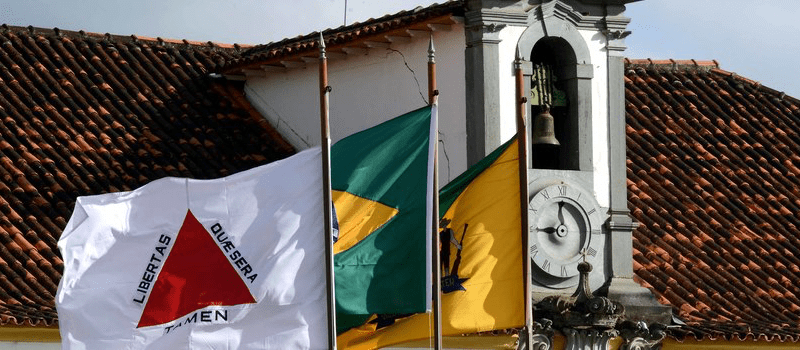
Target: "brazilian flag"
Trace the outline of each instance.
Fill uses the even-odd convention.
[[[524,326],[524,287],[519,190],[518,150],[516,139],[512,139],[455,179],[440,191],[440,212],[442,216],[440,230],[442,266],[442,333],[447,336]],[[422,347],[427,346],[431,333],[432,318],[428,312],[411,315],[376,315],[362,325],[339,335],[337,339],[340,349],[374,349],[401,343]]]
[[[339,237],[334,246],[334,260],[337,321],[337,331],[341,332],[355,326],[361,325],[372,314],[389,314],[425,312],[429,307],[431,274],[429,253],[431,242],[433,147],[430,140],[436,140],[432,123],[436,117],[436,106],[426,106],[345,138],[333,145],[331,152],[331,175],[334,204],[339,224]]]

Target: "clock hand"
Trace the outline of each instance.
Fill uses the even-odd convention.
[[[556,232],[556,228],[548,227],[546,228],[537,228],[538,231],[541,231],[550,234],[552,234]]]
[[[569,230],[567,226],[565,226],[564,221],[563,208],[564,204],[563,200],[559,202],[558,216],[560,224],[556,229],[556,233],[558,237],[564,237],[568,234]]]

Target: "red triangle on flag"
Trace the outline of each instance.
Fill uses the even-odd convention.
[[[137,328],[167,323],[202,308],[212,305],[228,306],[256,302],[240,276],[214,240],[213,236],[203,227],[191,212],[187,210],[187,214],[175,240],[174,244],[159,273],[139,321]]]

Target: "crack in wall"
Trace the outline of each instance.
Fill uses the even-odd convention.
[[[412,74],[412,76],[417,86],[419,94],[425,105],[428,105],[429,103],[425,97],[421,90],[421,87],[416,75],[415,71],[410,67],[404,55],[401,51],[394,49],[390,48],[386,48],[386,50],[390,52],[398,53],[401,57],[403,61],[403,62],[407,68]]]
[[[451,180],[450,173],[451,172],[450,165],[450,161],[445,146],[444,138],[444,134],[439,131],[438,133],[440,138],[438,141],[441,145],[441,148],[443,152],[446,161],[447,171],[447,180],[448,184]]]
[[[401,51],[391,48],[386,48],[388,54],[395,53],[400,55],[406,68],[410,71],[415,82],[417,86],[420,97],[425,105],[428,105],[429,103],[425,96],[422,92],[421,86],[414,70],[410,66],[407,61],[405,55]],[[447,175],[447,182],[449,183],[451,179],[451,175],[450,162],[449,157],[446,150],[444,139],[444,134],[438,130],[439,138],[438,142],[441,144],[441,148],[446,161]]]
[[[259,94],[251,87],[246,83],[244,88],[246,97],[251,96],[259,100],[263,104],[252,104],[262,115],[266,119],[269,121],[268,115],[274,116],[276,120],[275,126],[276,130],[281,130],[281,125],[285,125],[285,129],[295,135],[298,141],[303,143],[307,148],[311,147],[311,143],[292,128],[290,124],[286,122],[276,110],[270,106],[266,99]],[[263,106],[263,110],[258,106]],[[252,92],[249,95],[248,92]]]
[[[247,83],[244,88],[246,96],[253,97],[262,103],[258,104],[253,104],[265,118],[268,114],[276,118],[275,128],[278,130],[286,130],[295,136],[295,139],[304,144],[306,148],[311,147],[311,142],[304,137],[299,133],[288,123],[284,119],[275,109],[270,106],[266,99],[259,94]],[[401,51],[387,47],[387,56],[392,53],[396,53],[400,55],[404,64],[411,74],[417,86],[420,97],[425,105],[429,104],[421,90],[421,86],[415,72],[408,63],[404,55]],[[438,142],[441,146],[442,152],[445,159],[447,171],[447,182],[451,182],[451,169],[449,156],[446,149],[445,134],[438,130]]]

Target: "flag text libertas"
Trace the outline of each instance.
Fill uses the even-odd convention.
[[[147,266],[141,278],[136,291],[136,295],[133,299],[134,302],[142,304],[146,298],[147,293],[153,284],[158,271],[166,257],[166,251],[172,239],[171,237],[164,234],[161,234],[158,240],[159,244],[155,247],[154,252],[151,256]]]
[[[252,283],[257,279],[258,274],[253,272],[252,267],[237,249],[233,243],[226,234],[221,224],[215,223],[211,228],[212,234],[215,238],[217,242],[224,251],[226,255],[234,265],[237,268],[241,271],[245,278],[246,278]]]

